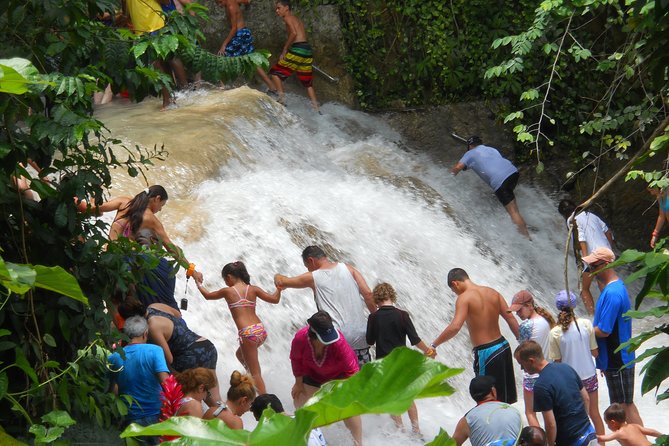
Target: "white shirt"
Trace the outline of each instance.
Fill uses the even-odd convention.
[[[606,233],[609,229],[605,223],[596,215],[589,212],[585,211],[576,215],[576,221],[578,232],[579,242],[585,242],[586,244],[587,253],[591,253],[596,249],[602,247],[611,249]],[[571,215],[567,221],[568,226],[571,219]]]
[[[591,350],[597,349],[597,344],[592,323],[589,319],[579,318],[577,320],[580,331],[577,329],[576,324],[572,321],[567,331],[563,331],[560,325],[555,326],[550,333],[550,358],[553,360],[560,360],[564,363],[570,365],[577,373],[582,380],[589,378],[596,374],[595,365]]]

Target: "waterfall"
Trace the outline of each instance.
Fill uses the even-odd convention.
[[[238,259],[246,263],[252,283],[273,292],[273,274],[297,275],[306,272],[299,254],[310,243],[329,248],[336,260],[350,263],[359,269],[371,287],[382,280],[391,283],[398,292],[398,306],[410,312],[419,335],[428,343],[443,330],[453,316],[455,297],[446,284],[446,273],[455,266],[465,269],[475,283],[494,287],[508,300],[520,289],[531,289],[541,305],[554,312],[553,295],[563,287],[565,226],[556,209],[556,202],[541,191],[522,184],[516,190],[518,203],[532,234],[532,242],[521,237],[488,187],[471,171],[452,177],[447,170],[465,150],[444,131],[444,157],[436,160],[404,144],[402,137],[381,119],[334,104],[324,104],[322,116],[312,113],[305,98],[289,95],[287,109],[258,91],[246,88],[192,92],[178,98],[178,107],[162,112],[154,99],[134,105],[120,100],[99,108],[96,113],[116,137],[130,146],[152,147],[164,145],[170,156],[147,173],[150,184],[161,184],[168,190],[169,202],[158,215],[171,237],[204,274],[207,289],[225,287],[220,272],[224,264]],[[292,410],[290,391],[293,381],[288,354],[293,335],[316,309],[310,290],[285,290],[278,306],[259,301],[257,311],[270,336],[258,352],[268,391],[278,395],[288,410]],[[473,376],[471,346],[465,327],[458,336],[438,349],[438,359],[451,367],[463,367],[465,372],[450,381],[459,391],[451,397],[417,401],[424,438],[433,439],[441,426],[451,433],[460,417],[474,405],[466,389]],[[205,301],[180,271],[177,283],[177,301],[186,294],[190,304],[183,316],[193,330],[213,341],[219,351],[218,376],[224,392],[231,372],[242,367],[233,355],[238,345],[235,326],[224,301]],[[362,418],[365,444],[424,444],[394,431],[389,416],[369,415]],[[110,194],[132,196],[146,186],[140,180],[117,174]],[[341,423],[324,430],[329,444],[349,444],[348,434]],[[603,377],[600,392],[602,411],[608,403]],[[569,261],[571,288],[577,287],[573,260]],[[251,414],[243,416],[247,429],[256,426]],[[504,335],[516,346],[506,324],[500,320]],[[522,395],[520,368],[516,367],[519,395]],[[646,423],[662,431],[662,424]],[[651,415],[641,405],[643,417]]]

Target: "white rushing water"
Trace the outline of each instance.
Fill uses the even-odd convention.
[[[178,107],[160,113],[155,99],[136,104],[118,101],[98,109],[97,115],[122,141],[146,147],[164,144],[171,156],[147,173],[150,182],[164,185],[171,198],[159,216],[172,238],[205,275],[205,286],[212,290],[225,286],[219,272],[225,263],[241,259],[247,266],[253,283],[273,292],[273,274],[297,275],[305,272],[300,253],[309,244],[329,245],[337,251],[337,259],[357,266],[371,287],[382,280],[391,283],[399,293],[398,306],[411,312],[418,333],[428,343],[437,336],[453,316],[455,296],[448,288],[444,277],[452,267],[464,267],[474,282],[494,287],[508,300],[520,289],[528,289],[552,312],[554,293],[563,287],[565,227],[556,210],[556,200],[522,183],[516,190],[519,207],[531,229],[532,243],[517,234],[507,215],[485,184],[469,171],[452,178],[447,169],[463,152],[444,131],[444,149],[453,154],[437,161],[403,145],[401,136],[378,118],[334,104],[324,104],[322,117],[311,112],[306,99],[290,96],[287,109],[258,92],[244,87],[233,90],[198,92],[179,98]],[[316,309],[310,290],[286,290],[279,305],[258,303],[257,312],[270,334],[259,354],[268,391],[277,394],[289,411],[292,407],[290,392],[293,381],[288,354],[293,334]],[[466,389],[472,376],[470,343],[465,329],[438,351],[438,359],[450,366],[466,368],[464,373],[450,381],[459,391],[451,397],[417,401],[424,438],[432,440],[441,426],[452,433],[459,418],[474,405]],[[205,302],[192,283],[187,285],[181,272],[177,284],[177,300],[187,294],[190,306],[184,316],[192,330],[210,339],[219,349],[218,375],[224,390],[231,372],[241,367],[233,355],[238,345],[235,327],[224,301]],[[363,418],[366,445],[423,444],[395,431],[388,416],[368,415]],[[655,406],[652,395],[637,399],[647,426],[669,432],[669,423]],[[133,195],[146,186],[138,180],[117,176],[112,194]],[[324,430],[331,445],[350,444],[347,432],[341,423]],[[604,379],[600,379],[600,410],[608,406]],[[256,426],[251,414],[242,417],[248,430]],[[571,288],[576,286],[573,264],[570,260]],[[513,339],[502,320],[504,335]],[[520,384],[520,368],[515,369]]]

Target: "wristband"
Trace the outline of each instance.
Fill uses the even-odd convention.
[[[190,263],[186,272],[186,277],[188,278],[192,277],[195,271],[195,265],[194,263]]]
[[[434,349],[436,350],[437,348],[437,346],[433,343],[431,343],[430,346]]]
[[[217,409],[211,414],[215,417],[217,417],[223,410],[227,410],[227,406],[222,401],[218,401],[217,403],[218,405]]]

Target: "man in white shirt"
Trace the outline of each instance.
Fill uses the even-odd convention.
[[[585,211],[580,212],[574,216],[576,206],[571,200],[565,199],[559,203],[558,208],[559,213],[565,218],[568,228],[573,224],[575,225],[574,232],[577,236],[578,243],[580,250],[580,256],[585,257],[590,253],[601,247],[611,249],[614,243],[612,232],[604,222],[595,214]],[[594,300],[590,290],[592,279],[590,272],[584,269],[582,276],[582,282],[581,297],[588,312],[591,316],[594,315]]]

